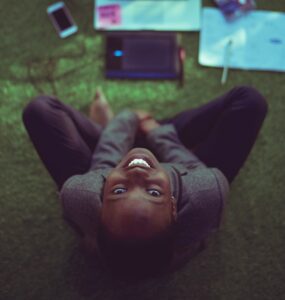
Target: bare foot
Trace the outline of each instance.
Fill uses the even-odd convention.
[[[95,95],[94,99],[91,105],[90,104],[89,116],[92,120],[98,123],[104,127],[108,124],[108,122],[112,119],[114,115],[112,110],[104,94],[100,88],[98,88]]]

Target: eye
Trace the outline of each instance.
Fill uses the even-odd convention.
[[[159,190],[153,189],[148,189],[147,191],[151,196],[156,197],[157,197],[161,196],[161,192],[157,191]]]
[[[121,194],[126,192],[128,190],[125,188],[116,188],[112,191],[114,195],[115,194]]]

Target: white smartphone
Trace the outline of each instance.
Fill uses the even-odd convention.
[[[58,2],[48,6],[47,11],[48,15],[50,18],[59,35],[61,38],[65,38],[77,32],[78,28],[64,2]]]

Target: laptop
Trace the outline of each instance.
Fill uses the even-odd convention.
[[[200,30],[201,24],[201,0],[95,0],[94,13],[94,27],[96,30],[117,31],[130,31],[147,30],[170,31],[196,31]]]

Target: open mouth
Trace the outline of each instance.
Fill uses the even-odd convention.
[[[120,165],[120,167],[126,168],[128,169],[136,167],[139,167],[147,169],[152,168],[150,169],[155,169],[157,168],[159,164],[157,160],[153,154],[148,150],[144,148],[133,148],[132,150],[128,152],[124,159],[122,161]]]
[[[150,164],[144,159],[140,158],[135,158],[133,159],[129,162],[127,166],[130,167],[139,166],[147,168],[151,168]]]

